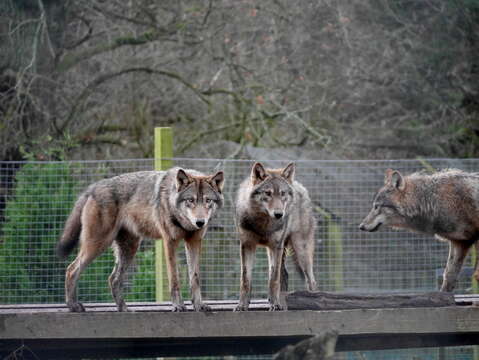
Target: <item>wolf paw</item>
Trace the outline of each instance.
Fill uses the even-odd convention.
[[[77,302],[76,303],[68,304],[68,306],[71,312],[85,312],[85,308],[81,303]]]
[[[282,306],[279,304],[270,304],[269,311],[279,311],[284,310],[283,306]]]
[[[117,306],[118,312],[131,312],[133,311],[129,309],[127,305],[124,302],[118,305]]]
[[[203,303],[198,303],[200,304],[195,304],[194,307],[195,311],[204,312],[208,312],[212,311],[211,307]]]
[[[238,304],[234,309],[233,311],[236,312],[244,311],[248,311],[248,305],[246,304]]]
[[[182,305],[178,304],[173,304],[173,307],[172,312],[183,312],[187,311],[187,309],[185,305],[181,304]]]

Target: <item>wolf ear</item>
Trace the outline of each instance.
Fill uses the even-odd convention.
[[[390,169],[386,169],[385,181],[385,185],[389,185],[402,191],[403,190],[405,189],[405,181],[403,177],[399,171]]]
[[[288,183],[292,184],[294,180],[295,170],[295,165],[294,163],[290,163],[284,168],[281,174],[282,177],[286,179]]]
[[[253,165],[251,173],[251,178],[253,185],[255,185],[265,180],[267,176],[266,171],[261,163],[258,162]]]
[[[183,190],[189,185],[191,181],[189,177],[186,172],[182,169],[179,169],[177,173],[176,179],[177,191],[179,192]]]
[[[218,171],[217,173],[210,178],[210,182],[221,194],[223,189],[224,183],[224,175],[223,171]]]

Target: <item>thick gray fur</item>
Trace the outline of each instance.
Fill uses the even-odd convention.
[[[253,166],[250,176],[242,182],[238,190],[236,205],[236,220],[240,241],[241,267],[240,301],[235,311],[246,311],[249,305],[251,290],[251,274],[254,262],[256,247],[263,246],[267,248],[269,264],[269,296],[270,310],[280,310],[284,307],[280,303],[280,290],[287,291],[288,274],[284,263],[287,247],[291,247],[296,262],[307,282],[309,290],[316,290],[316,284],[313,272],[314,239],[315,221],[312,211],[311,201],[307,191],[303,185],[294,180],[294,164],[290,164],[283,169],[265,169],[259,162]]]
[[[76,258],[68,267],[66,272],[65,289],[66,302],[72,312],[80,312],[85,310],[83,306],[77,299],[76,285],[81,273],[92,261],[109,247],[113,248],[116,259],[115,266],[109,280],[112,294],[119,311],[127,311],[127,307],[123,299],[122,290],[127,268],[131,263],[143,238],[162,239],[165,254],[170,291],[174,311],[182,311],[186,309],[180,295],[178,270],[176,263],[176,248],[182,238],[185,242],[192,299],[195,310],[200,311],[210,310],[202,301],[200,289],[199,268],[201,241],[206,231],[210,219],[223,204],[223,175],[221,171],[213,175],[205,175],[197,171],[174,168],[166,172],[148,171],[129,173],[102,180],[90,185],[84,193],[80,195],[67,221],[57,248],[59,255],[63,257],[67,256],[79,242],[80,248]]]
[[[441,291],[453,291],[464,260],[471,246],[475,245],[477,252],[479,245],[479,174],[466,172],[454,169],[447,169],[431,174],[420,172],[402,176],[400,172],[388,169],[386,173],[384,186],[379,190],[374,199],[372,209],[360,225],[360,229],[366,231],[377,231],[381,225],[410,230],[435,236],[438,239],[448,241],[450,245],[448,258],[444,273]],[[478,262],[476,258],[474,277],[479,280],[479,273]]]

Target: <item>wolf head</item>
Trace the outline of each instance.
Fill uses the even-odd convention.
[[[285,216],[287,208],[293,198],[293,190],[291,186],[294,180],[295,166],[291,163],[282,169],[265,169],[261,163],[255,163],[252,168],[250,180],[253,187],[250,199],[257,210],[270,216],[271,218],[279,220]]]
[[[372,232],[378,230],[381,225],[385,225],[395,227],[404,227],[406,219],[402,213],[402,199],[404,196],[406,189],[406,183],[404,178],[399,171],[388,169],[386,172],[384,185],[375,196],[372,209],[359,226],[360,230]]]
[[[183,221],[182,226],[191,231],[198,230],[206,226],[216,210],[222,207],[223,203],[223,197],[224,173],[220,171],[213,175],[199,175],[187,172],[182,169],[178,169],[176,176],[176,204],[177,212],[181,214],[181,218],[187,222]]]

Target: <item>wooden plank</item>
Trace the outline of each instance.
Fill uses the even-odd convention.
[[[63,304],[12,304],[10,305],[0,305],[0,314],[5,313],[13,314],[16,313],[34,313],[57,312],[69,312],[69,309]],[[151,302],[134,302],[128,303],[129,309],[133,312],[171,312],[172,310],[171,302],[163,302],[159,303]],[[84,303],[87,312],[116,312],[118,307],[113,303]],[[207,304],[210,305],[213,311],[232,311],[237,304],[237,301],[231,300],[216,300],[214,301],[206,301]],[[269,306],[267,300],[258,299],[251,301],[250,308],[252,310],[268,310]],[[185,303],[188,311],[194,311],[190,300]]]

